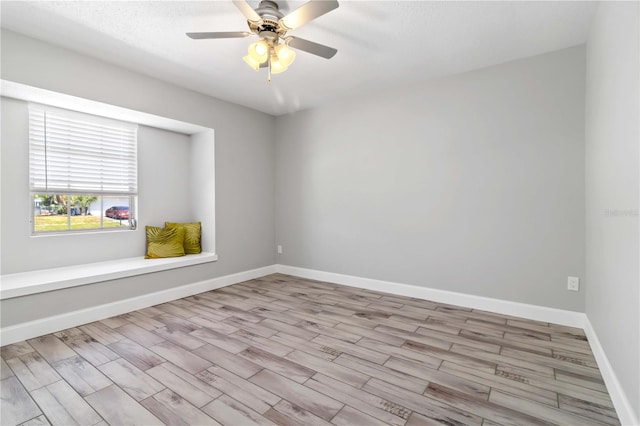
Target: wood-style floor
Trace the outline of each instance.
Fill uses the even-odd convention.
[[[273,275],[3,347],[2,351],[1,424],[115,425],[136,424],[249,425],[253,424],[308,425],[531,425],[546,424],[571,425],[620,424],[583,332],[579,329],[281,275]]]

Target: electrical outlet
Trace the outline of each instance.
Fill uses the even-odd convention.
[[[579,277],[573,277],[569,276],[568,279],[567,285],[567,289],[570,291],[579,291]]]
[[[279,254],[283,254],[283,249],[282,245],[277,245],[277,253]]]

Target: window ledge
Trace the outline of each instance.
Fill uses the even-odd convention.
[[[105,281],[123,278],[217,261],[218,257],[213,253],[201,253],[181,257],[157,259],[146,259],[142,257],[128,258],[110,261],[86,264],[18,273],[1,275],[0,300],[8,299],[22,296]]]

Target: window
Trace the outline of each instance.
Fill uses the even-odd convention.
[[[33,217],[33,233],[123,229],[135,229],[135,209],[137,193],[137,125],[75,112],[36,105],[29,105],[30,187]]]

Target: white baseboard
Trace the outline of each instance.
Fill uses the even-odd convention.
[[[599,368],[612,401],[622,425],[636,426],[640,425],[640,421],[635,415],[634,411],[611,365],[592,325],[587,317],[585,320],[584,330]]]
[[[316,280],[325,281],[360,288],[418,298],[465,307],[482,310],[529,319],[574,327],[583,328],[585,319],[584,313],[540,306],[449,291],[372,279],[276,264],[276,272]]]
[[[0,345],[6,345],[58,331],[107,318],[151,306],[182,298],[271,274],[276,272],[274,264],[269,266],[241,272],[164,290],[102,305],[79,310],[2,328],[0,330]]]

